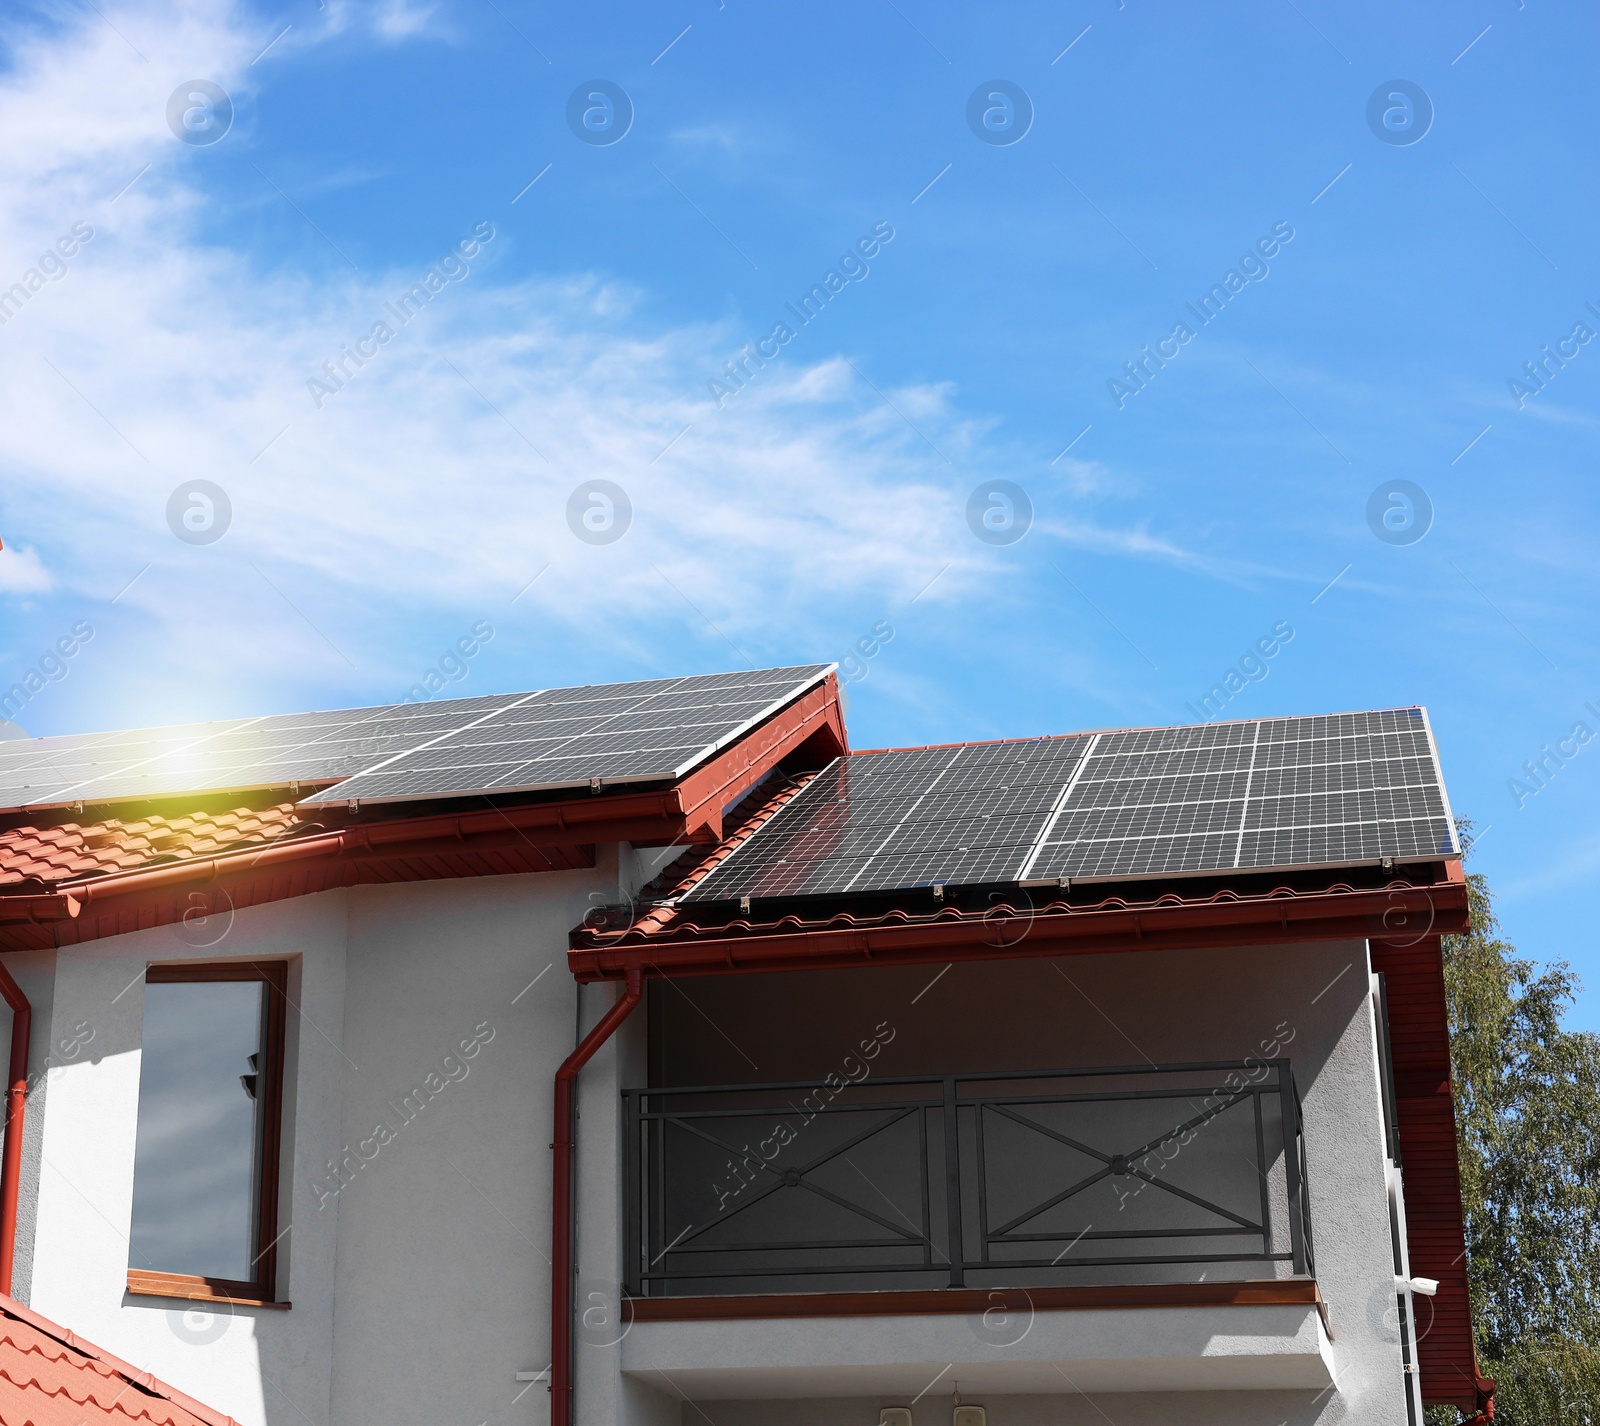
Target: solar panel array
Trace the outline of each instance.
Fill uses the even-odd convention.
[[[1168,876],[1227,870],[1264,870],[1458,855],[1459,850],[1426,713],[1415,709],[1230,723],[850,755],[836,760],[684,898],[688,901],[858,893],[929,886]]]
[[[826,675],[831,664],[804,667],[300,714],[278,715],[135,731],[0,741],[0,808],[39,808],[306,784],[337,784],[338,792],[306,801],[401,800],[489,791],[534,788],[680,774]],[[355,794],[344,789],[367,772],[372,775]],[[493,772],[485,765],[493,745]]]
[[[371,768],[307,800],[315,802],[408,800],[473,793],[505,793],[585,785],[597,777],[605,781],[678,777],[824,678],[834,665],[810,666],[551,690],[534,695]]]
[[[85,801],[105,801],[337,781],[497,706],[508,705],[527,695],[505,695],[497,697],[230,720],[125,732],[73,735],[0,743],[0,805],[42,807]]]

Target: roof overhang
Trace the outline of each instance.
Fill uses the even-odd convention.
[[[270,844],[64,882],[43,893],[0,895],[0,950],[37,949],[86,941],[194,917],[196,890],[205,894],[212,909],[232,909],[356,884],[561,870],[593,865],[594,846],[625,841],[636,845],[714,844],[723,836],[722,813],[778,764],[797,756],[820,765],[847,748],[835,678],[831,675],[670,787],[646,792],[620,791],[422,816],[360,818],[321,830],[308,829]],[[338,811],[318,808],[333,822]]]
[[[808,924],[793,916],[759,926],[743,920],[712,928],[689,924],[658,933],[576,931],[567,961],[578,981],[623,979],[631,968],[658,978],[819,968],[926,963],[1280,943],[1294,940],[1419,939],[1460,932],[1467,926],[1467,886],[1458,860],[1437,863],[1437,876],[1429,882],[1397,880],[1381,887],[1355,887],[1339,882],[1313,891],[1280,887],[1255,896],[1226,891],[1191,900],[1169,892],[1145,903],[1118,897],[1080,908],[1055,904],[1040,911],[1018,911],[1008,906],[981,917],[950,909],[925,917],[897,911],[866,925],[846,913]]]

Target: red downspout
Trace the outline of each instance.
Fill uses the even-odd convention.
[[[1493,1426],[1495,1415],[1495,1393],[1496,1383],[1494,1379],[1487,1379],[1479,1376],[1476,1383],[1479,1414],[1468,1420],[1462,1422],[1460,1426]]]
[[[4,966],[0,963],[0,994],[13,1011],[9,1081],[7,1093],[4,1148],[0,1160],[0,1293],[11,1296],[17,1222],[31,1021],[31,1003]]]
[[[574,1109],[577,1074],[642,1000],[642,970],[636,966],[626,971],[625,992],[556,1071],[554,1090],[554,1142],[551,1355],[551,1426],[571,1426],[573,1397],[572,1321],[574,1288]],[[7,1140],[8,1165],[11,1145]]]

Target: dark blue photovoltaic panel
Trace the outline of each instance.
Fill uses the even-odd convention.
[[[57,806],[303,785],[326,790],[304,801],[399,800],[582,785],[597,777],[607,782],[678,776],[826,677],[832,664],[232,720],[135,731],[0,741],[0,809]]]
[[[1041,878],[1147,876],[1211,870],[1293,867],[1454,855],[1459,853],[1427,720],[1420,708],[1098,735],[1075,793],[1043,846],[1030,874]]]
[[[157,797],[201,792],[286,786],[296,782],[313,785],[335,781],[493,709],[514,704],[527,694],[509,695],[229,720],[134,731],[64,736],[0,742],[0,807],[42,807]]]
[[[399,801],[466,795],[502,794],[587,785],[596,777],[606,782],[677,778],[824,679],[834,665],[807,666],[552,690],[533,694],[379,763],[311,798],[308,802]]]
[[[1101,733],[990,744],[849,755],[834,762],[684,898],[689,901],[885,891],[922,886],[1148,877],[1456,856],[1459,850],[1425,712],[1413,709]]]
[[[1016,868],[1060,801],[1089,741],[1085,736],[853,755],[836,760],[688,896],[695,900],[843,893],[945,883],[975,883],[1016,880]]]

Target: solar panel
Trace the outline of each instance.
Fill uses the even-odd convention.
[[[477,794],[504,794],[588,785],[595,778],[610,782],[677,778],[820,681],[834,668],[828,664],[543,691],[368,767],[365,771],[306,800],[314,804],[358,800],[382,802]]]
[[[258,717],[133,731],[64,736],[0,743],[0,807],[47,807],[206,792],[332,782],[493,709],[515,703],[528,695],[510,694],[429,703]]]
[[[833,664],[802,667],[242,719],[151,729],[0,742],[0,808],[42,808],[219,791],[241,791],[301,784],[337,787],[306,802],[382,801],[581,785],[596,777],[609,781],[678,776],[826,676]]]
[[[860,893],[927,886],[1114,879],[1361,863],[1460,854],[1425,710],[1415,709],[1113,732],[1008,742],[848,755],[833,762],[683,899],[690,901]]]

